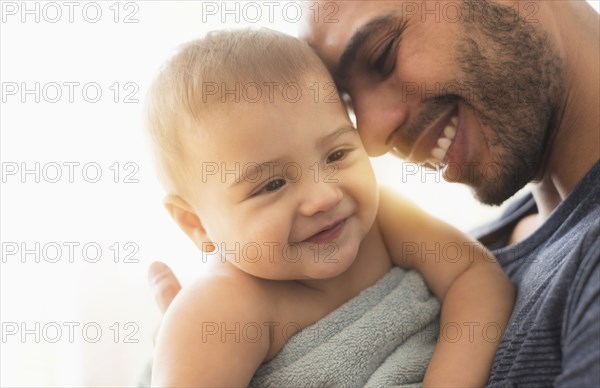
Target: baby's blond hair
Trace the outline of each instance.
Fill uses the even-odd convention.
[[[198,161],[197,156],[200,152],[189,144],[199,145],[193,139],[200,126],[206,127],[208,118],[212,115],[225,113],[224,109],[231,109],[236,101],[244,104],[231,91],[236,87],[244,89],[245,85],[279,85],[307,81],[309,75],[322,76],[328,74],[325,66],[314,52],[306,43],[295,38],[272,30],[262,29],[258,30],[227,30],[211,32],[203,38],[184,44],[179,50],[161,69],[149,90],[146,102],[146,125],[149,131],[161,182],[169,194],[179,195],[186,200],[194,195],[192,189]],[[215,88],[227,89],[230,93],[214,93]],[[266,95],[259,102],[269,102]]]

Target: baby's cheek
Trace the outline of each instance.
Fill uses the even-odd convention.
[[[367,160],[362,166],[360,173],[361,181],[361,187],[364,192],[363,196],[367,197],[372,205],[374,203],[376,207],[377,202],[373,202],[373,198],[378,198],[378,187],[375,176],[374,172],[371,166],[370,161]]]
[[[379,199],[379,191],[377,183],[374,176],[368,177],[367,179],[367,174],[365,174],[365,181],[363,186],[363,191],[361,197],[361,211],[364,217],[364,221],[367,225],[365,226],[370,229],[375,220],[377,212]]]
[[[253,242],[276,242],[280,241],[284,233],[282,229],[284,228],[279,219],[276,215],[273,215],[267,219],[262,221],[259,225],[249,226],[253,229],[248,234],[248,236]]]

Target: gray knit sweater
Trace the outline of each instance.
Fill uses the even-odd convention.
[[[532,196],[528,195],[509,209],[499,221],[472,232],[477,237],[493,251],[500,263],[517,287],[517,298],[514,311],[497,353],[489,382],[489,386],[537,386],[600,387],[600,165],[598,161],[575,189],[554,211],[544,225],[526,239],[516,244],[505,246],[509,232],[517,221],[526,215],[538,212]]]

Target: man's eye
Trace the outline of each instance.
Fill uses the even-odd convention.
[[[333,163],[339,161],[340,161],[346,157],[348,153],[348,151],[346,150],[338,150],[329,155],[327,159],[327,163]]]
[[[278,190],[286,184],[285,180],[283,179],[275,179],[266,184],[262,189],[261,192],[264,192],[269,193],[274,192]]]

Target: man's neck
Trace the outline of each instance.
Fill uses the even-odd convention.
[[[600,82],[600,52],[598,43],[600,39],[598,28],[599,17],[585,2],[574,2],[548,2],[552,8],[547,9],[547,16],[553,19],[548,25],[555,30],[550,32],[555,39],[564,59],[565,91],[559,110],[556,132],[548,146],[550,150],[539,180],[533,184],[533,193],[539,212],[538,222],[542,223],[550,214],[572,191],[600,157],[600,92],[598,86]]]

